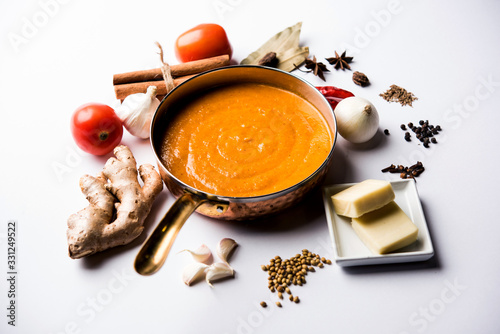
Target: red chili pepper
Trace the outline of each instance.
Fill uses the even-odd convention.
[[[354,94],[346,90],[341,89],[333,86],[318,86],[317,89],[323,94],[330,104],[333,110],[334,110],[338,103],[345,98],[354,96]]]

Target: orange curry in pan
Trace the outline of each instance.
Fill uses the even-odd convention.
[[[186,184],[199,190],[220,196],[245,197],[264,195],[283,190],[305,179],[321,166],[327,157],[333,144],[332,132],[323,116],[313,105],[303,98],[291,92],[267,85],[248,83],[219,87],[194,98],[174,111],[175,115],[168,125],[162,145],[161,158],[168,170],[177,178]]]

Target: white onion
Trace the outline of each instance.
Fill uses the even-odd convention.
[[[338,131],[341,136],[352,143],[364,143],[374,137],[378,129],[379,123],[379,115],[374,105],[369,101],[360,97],[348,97],[340,102],[335,109],[335,113],[338,127]]]

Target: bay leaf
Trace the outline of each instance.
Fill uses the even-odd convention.
[[[278,57],[279,62],[277,66],[281,70],[289,72],[295,69],[295,65],[299,66],[301,64],[305,61],[309,54],[309,47],[296,47],[298,48],[286,50],[282,53],[277,54],[277,59]]]
[[[286,71],[290,71],[294,69],[294,64],[299,65],[306,59],[309,54],[309,50],[308,47],[300,47],[299,44],[302,22],[299,22],[293,26],[287,28],[276,34],[272,37],[258,49],[241,61],[241,64],[245,65],[257,65],[259,60],[265,55],[270,52],[276,52],[279,62],[277,66],[278,68]]]

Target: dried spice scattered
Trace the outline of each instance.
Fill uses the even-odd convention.
[[[267,265],[261,265],[261,270],[268,272],[268,287],[271,292],[278,292],[278,297],[283,300],[283,292],[287,293],[289,295],[289,300],[296,303],[300,302],[299,296],[293,296],[290,286],[293,285],[297,285],[301,286],[306,283],[306,275],[310,272],[315,272],[315,267],[323,268],[325,264],[331,265],[332,261],[313,253],[306,249],[305,249],[300,253],[288,259],[282,259],[279,255],[272,258]],[[281,307],[281,303],[277,302],[278,307]]]
[[[313,74],[319,77],[324,81],[326,81],[323,72],[329,72],[325,64],[322,63],[317,61],[315,56],[312,57],[314,58],[310,59],[309,58],[305,59],[304,66],[310,71],[306,71],[300,70],[299,66],[298,66],[294,64],[296,70],[297,69],[303,72],[310,73],[308,72],[313,72]]]
[[[425,169],[422,163],[423,162],[417,161],[417,163],[409,167],[406,167],[402,165],[397,166],[393,164],[381,170],[384,173],[388,172],[391,173],[398,173],[400,174],[400,178],[404,179],[415,178],[425,171]]]
[[[420,120],[419,123],[420,126],[416,126],[411,122],[407,123],[408,128],[413,131],[416,135],[417,139],[420,140],[425,148],[429,148],[429,143],[437,144],[437,140],[435,137],[442,129],[440,125],[435,126],[429,123],[429,121]],[[406,141],[411,141],[411,134],[407,131],[404,137]],[[401,129],[406,131],[406,125],[401,123]]]
[[[415,100],[419,99],[412,93],[403,88],[393,84],[390,87],[387,91],[379,95],[383,98],[383,99],[389,102],[397,102],[401,104],[403,106],[407,105],[412,106],[412,104]]]
[[[289,72],[295,69],[295,64],[302,64],[309,54],[309,48],[306,46],[299,46],[302,21],[292,26],[287,28],[276,34],[272,37],[258,49],[241,61],[241,64],[248,65],[253,65],[258,64],[259,60],[261,59],[270,52],[276,52],[278,60],[277,68]]]
[[[410,140],[411,142],[411,134],[409,132],[405,132],[405,136],[404,139],[409,142]]]
[[[388,129],[385,129],[384,132],[385,135],[390,135],[390,133]]]
[[[343,70],[347,69],[351,69],[349,63],[351,63],[353,59],[353,57],[347,57],[346,55],[346,51],[344,51],[339,57],[339,55],[336,50],[335,53],[335,57],[326,58],[326,59],[330,64],[334,66],[334,68],[338,70],[339,68]]]
[[[362,87],[366,87],[366,86],[370,85],[370,84],[369,80],[365,74],[357,71],[356,70],[353,74],[353,75],[352,79],[354,83]]]
[[[265,55],[259,60],[258,65],[263,66],[271,67],[276,68],[278,64],[279,61],[275,52],[270,52]]]

